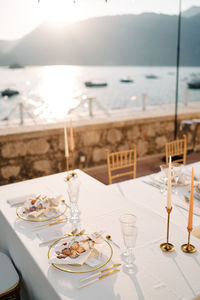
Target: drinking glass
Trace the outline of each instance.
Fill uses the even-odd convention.
[[[167,192],[168,175],[168,166],[163,164],[164,165],[160,165],[161,173],[161,183],[160,192],[166,194]]]
[[[179,179],[182,171],[182,165],[180,164],[172,164],[172,178],[174,181],[177,186],[177,184]]]
[[[135,246],[136,242],[137,235],[136,220],[136,216],[132,214],[128,214],[128,213],[121,216],[120,219],[121,228],[125,246],[126,247],[127,257],[127,263],[124,265],[129,269],[134,268],[133,259],[133,250]]]
[[[175,193],[176,195],[177,193],[176,186],[177,186],[179,178],[180,178],[182,170],[182,165],[177,163],[173,164],[172,165],[172,183],[174,187]]]
[[[78,203],[80,187],[80,182],[77,174],[73,172],[66,177],[65,180],[67,184],[67,190],[69,198],[70,204],[70,215],[71,215],[70,219],[73,221],[79,220],[80,214]]]

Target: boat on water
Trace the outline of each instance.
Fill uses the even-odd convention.
[[[148,79],[157,79],[158,77],[157,76],[153,74],[148,74],[150,75],[146,75],[144,76]]]
[[[188,84],[188,88],[193,89],[200,89],[200,78],[196,78],[194,79],[190,82],[186,83]]]
[[[9,68],[12,69],[24,68],[25,67],[17,63],[14,63],[10,65]]]
[[[85,84],[86,87],[103,87],[107,86],[107,82],[95,80],[93,81],[86,81]]]
[[[19,91],[10,89],[6,89],[1,92],[2,97],[7,97],[5,96],[10,97],[20,94],[19,93]]]
[[[120,78],[120,82],[125,83],[131,83],[134,81],[128,76],[127,77],[123,77],[121,80]]]

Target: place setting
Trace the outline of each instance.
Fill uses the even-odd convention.
[[[176,189],[180,187],[185,187],[189,186],[190,182],[190,176],[189,174],[185,172],[183,164],[173,163],[171,165],[171,176],[172,188],[173,188],[172,192],[176,193]],[[160,170],[159,172],[152,175],[150,177],[151,180],[145,181],[145,183],[153,186],[159,189],[161,193],[162,193],[166,194],[167,190],[168,177],[168,173],[169,165],[163,164],[164,165],[160,165]]]

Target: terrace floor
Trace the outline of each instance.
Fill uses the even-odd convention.
[[[137,161],[137,177],[139,177],[147,175],[158,172],[160,169],[160,165],[164,163],[162,159],[163,159],[163,155],[156,155],[154,156],[149,156],[145,158],[139,159]],[[84,172],[105,184],[108,184],[107,165],[102,165],[104,166],[99,166],[86,169],[84,169]],[[187,164],[189,164],[200,161],[200,150],[196,151],[198,152],[192,152],[188,154],[187,155]],[[126,180],[131,178],[127,176],[128,177],[123,177],[117,180],[120,181]]]

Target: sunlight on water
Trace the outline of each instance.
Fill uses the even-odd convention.
[[[77,87],[77,79],[79,71],[79,68],[71,66],[68,67],[64,66],[46,66],[41,71],[41,81],[38,90],[41,97],[45,102],[48,108],[48,109],[42,111],[42,115],[45,119],[49,117],[49,112],[52,112],[55,118],[62,118],[66,115],[70,108],[74,106],[74,95],[76,91]]]
[[[154,105],[171,104],[175,102],[175,87],[176,80],[174,67],[165,67],[107,66],[77,66],[61,65],[59,66],[26,66],[25,68],[13,70],[5,67],[0,67],[0,92],[8,88],[18,90],[20,94],[11,98],[7,99],[0,97],[0,121],[9,116],[9,120],[19,119],[19,102],[23,102],[24,106],[25,118],[33,117],[38,120],[41,119],[45,121],[54,121],[66,119],[68,112],[79,104],[84,95],[94,97],[93,112],[100,111],[103,107],[106,111],[135,107],[142,108],[142,95],[146,93],[146,106]],[[179,103],[183,103],[188,81],[200,75],[200,67],[182,67],[180,70],[179,95]],[[99,88],[85,88],[84,81],[95,80],[100,79],[107,82],[108,86]],[[189,101],[200,102],[200,90],[189,90]],[[85,103],[76,109],[73,113],[89,115],[88,103]],[[125,76],[129,76],[133,79],[133,83],[121,83],[120,79]],[[153,74],[157,76],[157,79],[147,79],[146,74]],[[100,108],[97,104],[101,104]]]

